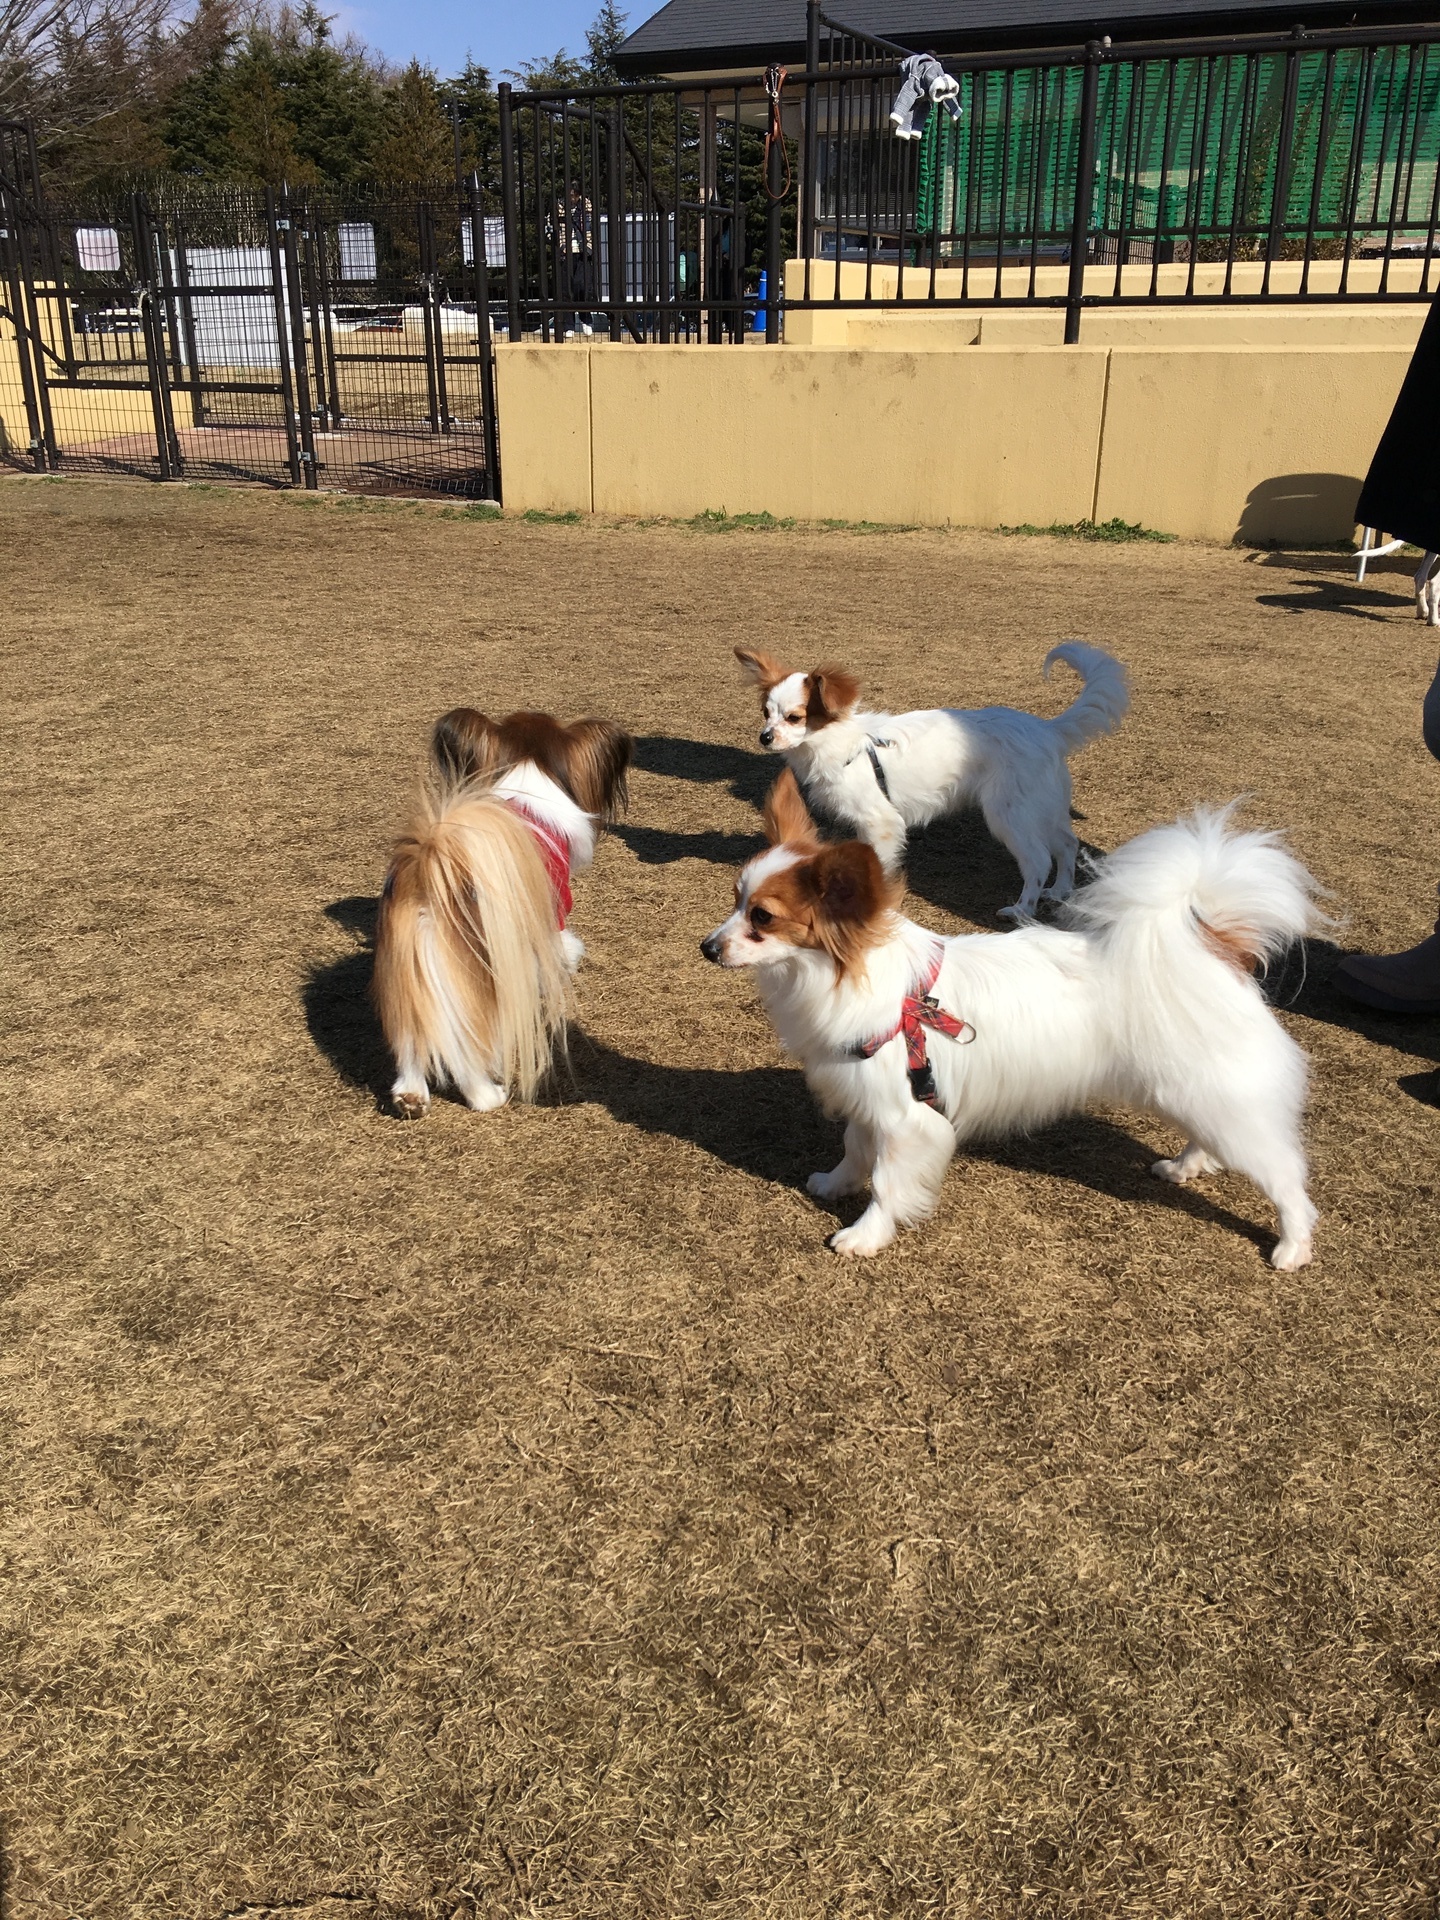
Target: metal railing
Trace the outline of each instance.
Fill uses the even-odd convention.
[[[1117,48],[1104,41],[999,59],[987,55],[945,59],[959,113],[932,105],[919,140],[897,139],[889,121],[904,50],[836,22],[809,0],[806,69],[717,81],[500,94],[509,332],[552,340],[594,329],[613,339],[738,341],[761,320],[773,340],[783,311],[919,303],[946,308],[1028,305],[1064,308],[1066,340],[1078,340],[1083,309],[1100,304],[1430,299],[1440,282],[1434,262],[1440,202],[1440,26],[1171,41]],[[806,263],[788,293],[778,283],[786,254]]]

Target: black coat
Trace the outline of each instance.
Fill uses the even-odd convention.
[[[1440,299],[1437,295],[1425,323],[1392,414],[1371,463],[1356,508],[1356,521],[1428,551],[1440,551]]]

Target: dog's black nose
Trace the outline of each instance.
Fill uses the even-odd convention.
[[[710,962],[719,964],[721,960],[721,948],[718,934],[712,934],[701,941],[700,948],[703,956]]]
[[[760,734],[759,739],[762,746],[768,748],[772,746],[774,742],[774,729],[766,727]]]

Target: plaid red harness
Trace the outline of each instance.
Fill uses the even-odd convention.
[[[523,820],[535,839],[550,882],[556,910],[557,930],[565,931],[567,917],[573,906],[573,896],[569,880],[570,859],[568,842],[551,823],[540,817],[520,800],[507,798],[503,803]]]
[[[974,1041],[975,1031],[969,1024],[941,1008],[931,992],[940,973],[944,948],[936,948],[922,978],[902,1001],[899,1022],[885,1034],[854,1045],[848,1050],[854,1057],[869,1059],[898,1035],[904,1034],[907,1057],[907,1071],[914,1099],[938,1107],[938,1092],[928,1057],[925,1030],[929,1028],[964,1045]]]

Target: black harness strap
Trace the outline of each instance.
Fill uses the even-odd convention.
[[[888,782],[877,752],[877,742],[867,742],[866,752],[872,766],[876,782],[882,794],[888,801],[890,797]]]

